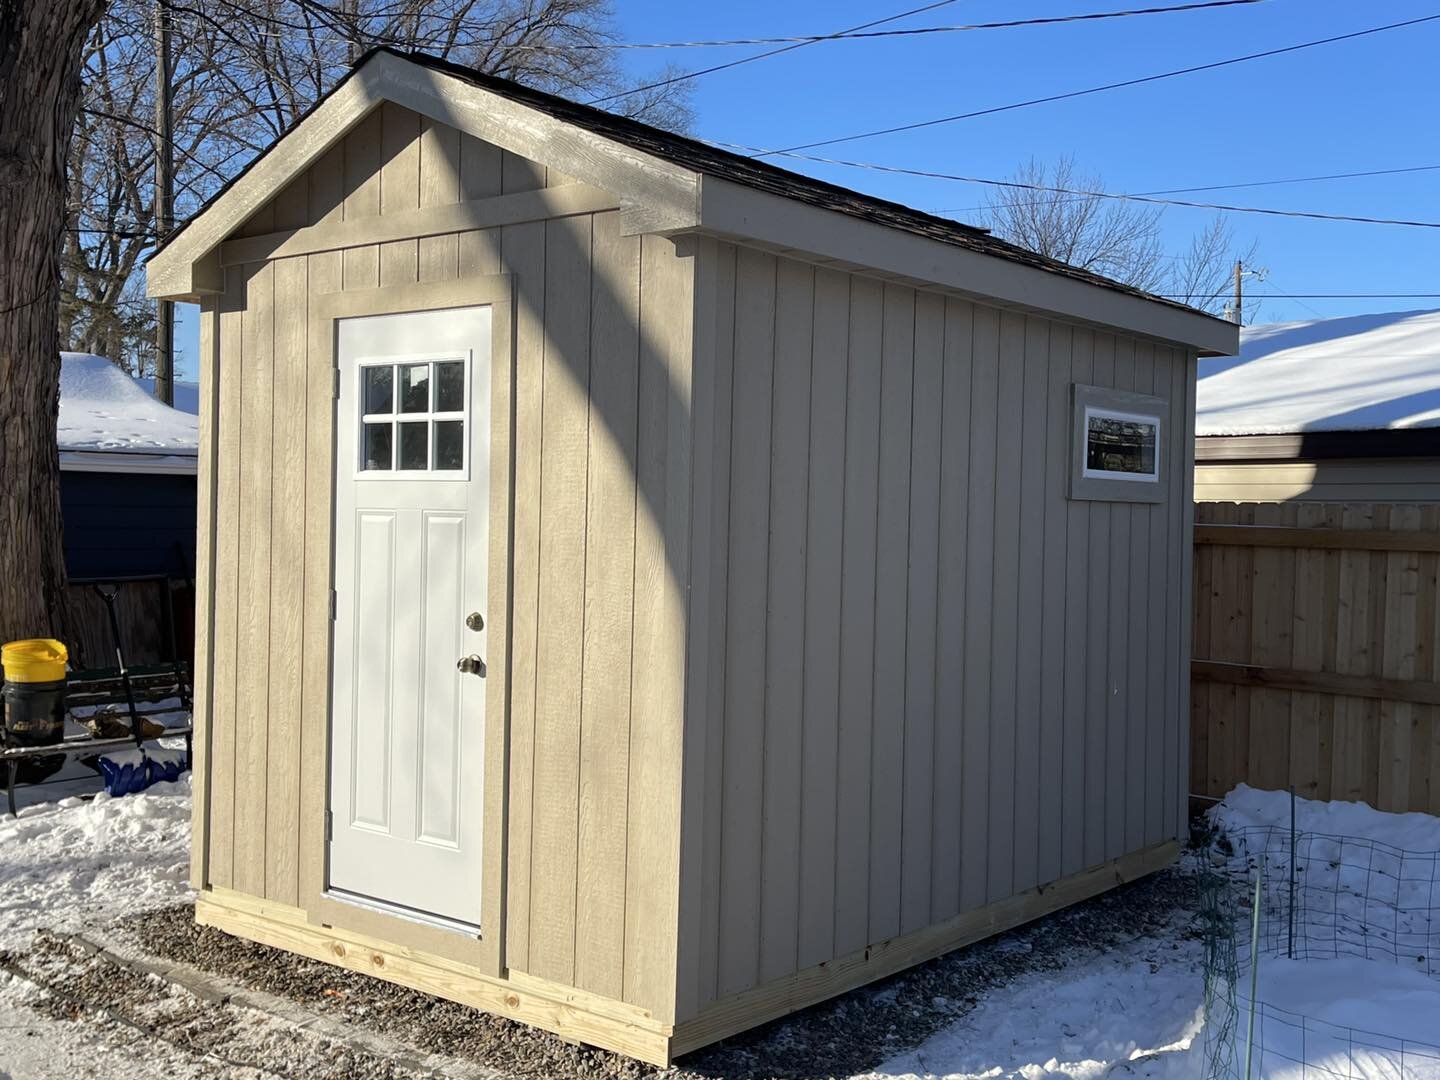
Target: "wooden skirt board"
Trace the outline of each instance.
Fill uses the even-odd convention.
[[[662,1067],[681,1055],[1023,924],[1166,867],[1176,859],[1180,845],[1174,840],[1153,845],[1071,876],[966,913],[926,929],[889,940],[714,1003],[697,1016],[674,1026],[658,1020],[646,1010],[512,970],[498,977],[438,955],[395,945],[376,937],[312,922],[303,910],[221,889],[204,890],[197,903],[197,922],[243,938],[366,974],[544,1029],[562,1037],[617,1052]]]

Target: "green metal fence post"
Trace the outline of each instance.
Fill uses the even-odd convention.
[[[1250,981],[1245,1059],[1244,1080],[1251,1080],[1251,1073],[1257,988],[1259,951],[1258,947],[1263,869],[1257,867],[1252,909],[1252,920],[1250,950]]]

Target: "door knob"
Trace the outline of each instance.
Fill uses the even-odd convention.
[[[472,612],[466,617],[465,622],[468,629],[478,632],[484,629],[484,621],[482,615],[478,612]]]
[[[478,655],[472,655],[460,658],[456,665],[458,672],[477,675],[483,678],[486,674],[486,664]]]

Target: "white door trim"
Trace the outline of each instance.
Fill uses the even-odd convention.
[[[482,673],[456,670],[462,656],[487,657],[490,389],[491,304],[437,310],[361,316],[338,321],[339,402],[336,435],[336,608],[333,626],[329,887],[429,919],[481,929],[485,687]],[[482,621],[472,628],[466,620],[477,613]]]
[[[449,958],[497,976],[504,971],[506,798],[510,701],[509,696],[513,509],[514,295],[509,274],[323,295],[312,297],[309,327],[310,355],[328,358],[332,381],[336,371],[336,321],[340,319],[488,304],[492,306],[489,590],[485,736],[484,851],[481,893],[484,928],[478,938],[326,896],[327,812],[329,801],[330,680],[333,669],[333,625],[330,637],[331,657],[324,670],[325,685],[306,694],[314,701],[322,688],[326,710],[310,709],[303,718],[301,903],[311,924],[332,926]],[[331,515],[327,576],[334,584],[335,558],[334,484],[335,418],[332,407],[330,439]]]

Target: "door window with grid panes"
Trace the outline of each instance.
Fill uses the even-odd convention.
[[[362,361],[358,367],[360,412],[359,475],[377,478],[396,474],[457,480],[468,469],[467,410],[470,357],[449,355],[392,361]]]

